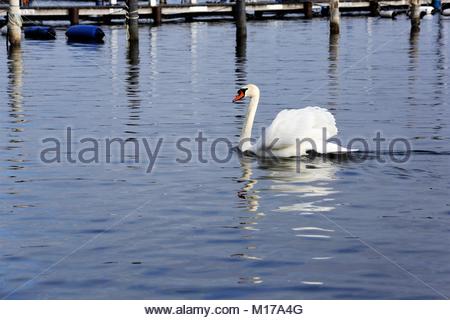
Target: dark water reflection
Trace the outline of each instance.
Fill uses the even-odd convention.
[[[128,128],[125,132],[127,134],[137,134],[134,128],[135,127],[139,126],[141,102],[140,96],[139,77],[140,64],[139,55],[139,43],[134,41],[128,42],[127,52],[128,74],[126,81],[127,85],[126,90],[129,101],[128,100],[129,114],[129,121],[127,124]]]
[[[334,35],[330,34],[329,41],[329,69],[328,73],[329,77],[329,96],[336,97],[339,93],[339,72],[338,68],[339,50],[339,35]],[[328,103],[329,109],[335,109],[337,104],[333,100]]]
[[[236,87],[240,87],[247,84],[246,62],[247,62],[247,37],[241,37],[237,35],[236,38],[235,59]]]
[[[327,19],[249,22],[247,40],[236,39],[233,23],[168,24],[155,28],[141,27],[139,45],[128,44],[122,27],[105,27],[106,39],[102,46],[66,44],[63,30],[59,30],[56,42],[24,41],[21,50],[0,54],[0,103],[0,294],[8,298],[89,298],[198,298],[385,299],[442,298],[450,294],[449,268],[449,180],[449,44],[450,20],[434,18],[422,21],[422,32],[410,38],[409,21],[400,17],[397,21],[358,17],[342,18],[342,35],[329,38]],[[354,137],[373,138],[378,130],[388,139],[399,137],[407,139],[416,151],[406,163],[393,163],[386,143],[382,148],[382,163],[372,151],[363,163],[351,159],[313,157],[295,161],[266,161],[233,153],[228,163],[213,162],[210,150],[213,139],[225,137],[237,143],[246,105],[230,103],[236,88],[248,82],[258,83],[263,93],[254,128],[255,136],[283,108],[316,105],[329,106],[337,120],[340,138],[345,142]],[[152,174],[146,174],[148,163],[144,148],[137,154],[127,149],[124,165],[114,156],[97,164],[70,163],[66,157],[76,157],[85,137],[96,139],[102,147],[98,158],[105,159],[103,143],[107,137],[139,142],[145,137],[153,148],[158,138],[165,138]],[[61,139],[61,164],[43,164],[38,157],[47,136]],[[193,139],[183,145],[192,149],[192,160],[185,164],[175,160],[187,156],[175,147],[181,136]],[[202,149],[202,160],[198,157],[199,147],[193,140],[201,130],[208,139]],[[73,142],[66,141],[66,126],[73,128]],[[229,154],[219,146],[218,154],[222,159]]]

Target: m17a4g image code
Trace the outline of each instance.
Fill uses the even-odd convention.
[[[169,306],[162,307],[158,306],[152,306],[144,307],[145,313],[148,315],[199,315],[205,317],[205,318],[212,315],[237,315],[241,314],[264,315],[299,315],[303,313],[303,307],[300,305],[283,305],[272,304],[268,305],[253,305],[249,308],[226,306],[209,307],[195,306],[190,306],[184,305],[175,307]]]

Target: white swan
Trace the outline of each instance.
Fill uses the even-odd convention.
[[[260,97],[260,90],[255,84],[249,84],[240,88],[232,101],[235,102],[242,100],[246,97],[250,99],[244,124],[240,138],[239,149],[243,152],[249,151],[261,157],[293,157],[306,155],[311,149],[320,154],[331,153],[339,153],[357,151],[354,149],[349,150],[334,143],[328,142],[329,139],[337,134],[338,130],[335,124],[335,118],[327,109],[319,107],[306,107],[301,109],[281,110],[268,128],[266,128],[262,135],[255,144],[251,143],[251,136],[253,124]]]

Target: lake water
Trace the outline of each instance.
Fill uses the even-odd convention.
[[[4,46],[0,52],[0,295],[8,299],[287,299],[441,299],[450,295],[450,182],[450,99],[450,19],[423,19],[421,34],[410,38],[408,20],[403,16],[395,21],[363,17],[343,17],[341,37],[329,40],[327,19],[253,21],[248,24],[248,42],[236,47],[234,24],[226,22],[171,23],[156,28],[140,27],[140,47],[127,46],[123,26],[103,27],[106,34],[104,45],[66,43],[63,28],[57,30],[57,41],[47,42],[24,40],[21,49],[7,57]],[[215,161],[210,153],[212,139],[226,138],[237,144],[246,105],[230,103],[239,85],[255,82],[263,92],[254,130],[255,136],[281,109],[317,105],[328,107],[336,117],[340,138],[345,143],[354,138],[373,139],[378,131],[386,138],[377,161],[373,140],[366,160],[315,158],[270,163],[232,153],[226,164]],[[158,138],[164,139],[151,173],[146,173],[149,163],[142,147],[138,164],[132,151],[127,153],[123,164],[115,154],[108,164],[104,155],[105,138],[121,138],[140,143],[144,137],[154,151]],[[71,156],[75,158],[83,147],[82,138],[98,139],[101,156],[98,164],[70,163],[67,158],[66,128],[72,128]],[[187,163],[176,162],[187,155],[176,148],[177,138],[195,138],[200,131],[208,140],[203,147],[203,162],[198,159],[198,146],[194,141],[182,143],[193,151],[193,159]],[[40,160],[41,151],[54,144],[41,142],[46,138],[61,139],[61,163],[47,164]],[[390,152],[387,144],[395,138],[406,138],[413,150],[408,161],[398,164],[393,156],[404,157],[405,151]],[[222,143],[216,156],[223,159],[229,154]]]

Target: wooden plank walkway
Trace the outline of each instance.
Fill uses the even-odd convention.
[[[218,16],[231,17],[233,14],[234,3],[214,4],[213,3],[192,5],[188,4],[168,5],[161,5],[162,17],[166,19],[189,17],[203,17]],[[62,6],[35,6],[22,9],[22,17],[26,20],[68,20],[68,11],[75,6],[60,5]],[[126,12],[123,6],[119,5],[117,6],[77,6],[80,19],[103,19],[107,20],[116,19],[124,19]],[[303,0],[292,3],[280,3],[268,2],[246,3],[247,14],[254,14],[255,12],[276,13],[302,13],[304,9]],[[368,10],[370,1],[348,0],[339,2],[341,11],[355,11]],[[409,0],[393,0],[389,1],[379,1],[381,6],[404,8],[409,5]],[[152,8],[149,6],[140,6],[138,15],[142,18],[152,18]],[[0,9],[0,16],[5,16],[7,12],[7,6],[1,4]],[[328,0],[314,0],[313,3],[319,5],[327,5]],[[427,5],[431,4],[431,0],[421,0],[422,4]],[[450,0],[445,0],[441,3],[450,3]]]

